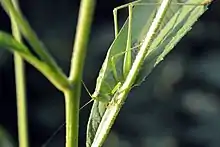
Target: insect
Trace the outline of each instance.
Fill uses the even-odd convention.
[[[115,39],[109,49],[104,62],[100,71],[95,90],[95,92],[91,95],[86,87],[87,91],[91,97],[94,102],[88,125],[87,136],[90,128],[97,130],[98,126],[95,126],[100,123],[103,116],[106,110],[106,105],[122,86],[126,78],[139,51],[139,48],[143,45],[143,40],[147,33],[156,14],[159,3],[144,3],[148,0],[139,0],[134,2],[126,4],[116,8],[113,10],[115,34]],[[153,47],[149,49],[149,53],[155,49],[153,48],[159,47],[163,45],[163,41],[157,40],[157,37],[163,38],[164,42],[173,34],[168,31],[162,34],[158,30],[153,33],[155,34]],[[185,3],[174,3],[168,11],[169,15],[163,17],[164,21],[161,21],[160,23],[161,28],[165,27],[167,23],[174,15],[178,9],[185,5]],[[117,11],[124,8],[128,8],[128,18],[125,24],[120,30],[118,27],[118,20],[117,15]],[[141,20],[137,21],[137,15],[143,14],[144,11],[144,16]],[[157,54],[152,57],[154,58],[158,57],[161,53]],[[99,113],[98,117],[93,111],[98,111]],[[94,140],[88,140],[89,144]],[[195,1],[199,2],[202,0],[197,0]],[[174,27],[176,25],[174,20]],[[189,5],[194,5],[192,4],[186,4]],[[197,5],[202,5],[198,3]],[[91,124],[92,126],[88,126]]]
[[[185,3],[173,3],[170,5],[171,0],[162,0],[158,9],[158,4],[153,4],[141,3],[147,0],[140,1],[136,1],[116,8],[113,12],[114,16],[115,36],[116,38],[109,50],[106,56],[106,58],[98,77],[95,91],[96,97],[100,93],[107,92],[111,89],[114,89],[118,84],[119,80],[122,86],[119,86],[117,91],[110,103],[109,109],[106,109],[103,105],[101,101],[94,101],[87,128],[87,146],[91,147],[102,144],[108,133],[120,109],[126,95],[123,94],[127,84],[130,92],[130,87],[135,83],[134,78],[130,81],[128,75],[136,75],[133,71],[137,71],[142,67],[137,65],[144,65],[143,72],[143,76],[140,80],[140,83],[174,46],[190,28],[186,21],[191,20],[187,18],[192,17],[192,23],[187,22],[192,25],[195,21],[195,17],[193,18],[192,16],[198,17],[204,9],[203,5],[201,4],[202,0],[189,0]],[[125,24],[118,33],[117,23],[117,10],[128,7],[129,16]],[[130,49],[132,48],[131,43],[135,40],[140,41],[144,39],[143,45],[140,48],[134,62]],[[112,62],[112,58],[115,54],[126,51],[122,59],[120,58]],[[123,39],[127,40],[122,44],[121,50],[118,52],[118,40],[122,41]],[[118,79],[111,83],[112,79],[111,74],[114,79]],[[104,84],[107,83],[112,87],[108,89],[108,86]],[[173,0],[172,2],[178,2],[177,0]],[[142,15],[141,19],[136,19]],[[196,2],[193,4],[189,2]],[[145,64],[138,64],[142,62]],[[191,15],[193,11],[194,15]],[[199,12],[197,16],[196,12]],[[184,20],[184,23],[180,23]],[[184,25],[185,22],[188,25]]]
[[[128,74],[130,70],[134,60],[135,59],[139,49],[143,42],[144,37],[146,34],[156,14],[158,6],[160,6],[161,2],[155,3],[156,2],[149,3],[149,0],[139,0],[132,2],[115,8],[113,11],[114,28],[115,38],[106,56],[106,58],[100,71],[95,90],[91,97],[96,100],[103,102],[108,102],[112,95],[121,87],[117,85],[122,85]],[[181,7],[185,5],[193,6],[200,5],[204,5],[208,4],[212,0],[205,0],[204,2],[196,4],[197,3],[182,3],[177,0],[172,0],[171,5],[169,11],[168,10],[169,15],[162,19],[166,20],[161,22],[161,27],[164,27],[172,15]],[[117,15],[119,10],[123,9],[128,8],[128,17],[126,22],[124,26],[119,30],[118,24],[118,20]],[[136,21],[138,12],[133,10],[138,7],[138,9],[149,9],[145,13],[152,11],[149,16],[146,15],[142,22]],[[132,26],[137,26],[141,28],[143,29],[138,30]],[[161,31],[156,31],[155,33],[157,37],[157,34]],[[122,43],[118,43],[119,39]],[[161,43],[159,42],[156,44],[158,45]],[[153,47],[149,49],[150,51]]]

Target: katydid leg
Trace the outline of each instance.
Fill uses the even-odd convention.
[[[142,45],[142,41],[140,44],[136,45],[133,47],[120,53],[116,54],[115,55],[111,57],[110,61],[111,67],[113,74],[114,78],[118,83],[120,81],[118,77],[117,71],[116,64],[118,58],[124,55],[128,52],[133,52],[131,51],[138,52],[135,50],[140,50],[138,48]]]
[[[132,31],[132,12],[133,6],[131,3],[128,7],[129,12],[128,23],[128,32],[127,37],[126,52],[124,57],[123,70],[123,74],[124,80],[127,76],[127,75],[129,72],[132,65],[132,58],[130,49],[131,47],[132,37],[131,39],[132,35],[131,37]]]
[[[116,38],[119,32],[118,29],[118,21],[117,14],[118,10],[128,7],[130,6],[128,5],[134,5],[142,0],[138,0],[136,1],[122,5],[115,8],[114,9],[113,11],[114,25],[115,38]]]

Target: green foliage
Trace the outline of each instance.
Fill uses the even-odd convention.
[[[163,19],[159,29],[155,32],[155,36],[152,41],[146,54],[144,63],[141,68],[136,80],[133,86],[140,85],[153,69],[174,47],[178,42],[191,28],[191,27],[197,20],[207,9],[207,5],[202,5],[203,0],[188,0],[187,3],[182,4],[173,2],[170,5]],[[123,77],[123,73],[122,69],[124,56],[121,56],[114,60],[116,66],[115,67],[117,71],[118,81],[114,79],[114,73],[111,64],[111,59],[118,54],[125,52],[126,47],[126,43],[128,31],[128,19],[121,29],[118,35],[113,42],[109,49],[97,79],[96,88],[93,97],[98,97],[98,100],[95,100],[92,108],[87,128],[87,147],[93,146],[95,139],[99,134],[97,133],[97,129],[105,131],[105,130],[100,128],[105,126],[106,117],[111,113],[112,106],[106,107],[107,103],[99,100],[100,99],[106,99],[110,100],[117,95],[111,95],[111,92],[117,84],[118,82],[124,83],[126,77]],[[132,47],[136,44],[141,44],[148,31],[153,19],[157,12],[158,4],[146,4],[147,0],[139,1],[134,4],[133,12],[132,25],[132,34],[131,38],[133,46]],[[129,91],[133,87],[128,87]],[[133,62],[135,58],[133,55]],[[114,116],[113,121],[116,116]],[[144,3],[143,5],[140,3]]]
[[[93,13],[95,6],[95,0],[91,1],[83,0],[81,2],[79,16],[77,31],[76,35],[76,39],[74,43],[74,49],[71,66],[69,78],[66,76],[49,53],[44,45],[40,40],[27,21],[21,12],[15,7],[18,7],[12,4],[16,1],[6,0],[0,0],[2,6],[12,21],[12,30],[19,32],[22,36],[26,40],[33,50],[34,54],[31,53],[30,50],[21,43],[17,42],[13,37],[2,32],[0,34],[0,47],[6,48],[13,53],[16,53],[24,59],[31,64],[43,74],[44,74],[49,81],[58,89],[63,92],[65,97],[66,119],[67,120],[66,127],[66,147],[78,146],[78,126],[79,110],[79,106],[81,87],[81,81],[84,63],[86,52],[87,44],[90,32],[90,28],[93,17]],[[13,25],[17,23],[19,25]],[[20,85],[22,84],[16,83]]]
[[[165,15],[161,15],[163,18],[158,23],[159,28],[156,28],[151,36],[150,40],[146,46],[142,45],[146,40],[145,38],[148,34],[156,15],[157,15],[161,0],[155,0],[159,3],[146,3],[150,0],[138,0],[133,3],[132,14],[129,18],[132,18],[132,21],[126,21],[114,40],[108,51],[97,79],[96,88],[92,96],[95,100],[91,112],[88,124],[87,133],[87,147],[93,146],[93,143],[102,135],[104,139],[108,133],[127,95],[133,87],[141,84],[154,68],[157,64],[161,62],[166,55],[170,52],[179,41],[191,28],[191,27],[197,20],[207,9],[207,5],[203,5],[204,0],[189,0],[185,3],[180,4],[177,0],[173,0],[169,7],[164,10]],[[60,90],[64,93],[66,102],[67,134],[67,147],[77,146],[78,126],[79,101],[81,84],[80,86],[86,47],[92,17],[83,18],[93,13],[94,3],[85,0],[81,2],[86,2],[82,6],[82,10],[80,14],[82,18],[79,17],[79,26],[74,49],[75,50],[69,80],[67,77],[56,63],[30,26],[20,11],[17,11],[10,0],[0,0],[3,7],[8,14],[18,24],[19,30],[28,43],[29,43],[37,57],[23,44],[17,41],[10,35],[4,32],[0,32],[0,47],[4,48],[13,53],[17,53],[41,72]],[[133,70],[124,70],[124,54],[131,52],[132,54],[131,59],[125,61],[133,63],[138,59],[139,51],[140,48],[144,48],[143,59],[137,72],[130,77],[126,75]],[[130,78],[136,79],[133,81],[125,88],[124,83]],[[98,146],[102,146],[102,142],[98,142]],[[106,133],[101,135],[100,130]],[[125,92],[120,98],[120,94],[125,91]],[[106,120],[111,120],[106,124],[105,123]],[[131,47],[127,45],[131,43]],[[92,11],[86,11],[90,9]]]
[[[3,147],[14,147],[14,143],[11,136],[10,135],[1,125],[0,127],[0,146]]]
[[[37,55],[39,57],[36,57],[30,53],[28,54],[23,52],[19,52],[24,59],[34,66],[48,78],[59,90],[62,90],[70,87],[69,83],[67,80],[67,78],[63,72],[56,63],[53,58],[48,52],[46,48],[42,42],[40,41],[35,33],[32,29],[28,22],[19,10],[15,9],[15,8],[10,0],[1,0],[1,5],[12,19],[18,24],[19,30],[25,39],[26,39],[33,49],[33,50]],[[15,51],[19,50],[19,48],[11,48],[10,51]],[[24,47],[24,45],[20,45],[19,46],[17,42],[18,47]],[[11,40],[10,39],[11,43],[16,43]],[[9,44],[5,47],[9,47]],[[5,42],[4,40],[1,41]],[[9,38],[8,36],[7,39]]]
[[[7,33],[0,31],[0,47],[7,49],[11,52],[15,52],[28,55],[31,55],[31,53],[30,53],[28,48],[23,44],[15,40],[12,36]]]

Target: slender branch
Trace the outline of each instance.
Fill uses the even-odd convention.
[[[69,78],[72,82],[76,80],[77,78],[81,83],[81,81],[82,80],[78,79],[82,74],[84,64],[84,60],[86,55],[86,50],[90,32],[91,24],[93,16],[93,12],[95,7],[95,0],[82,0],[81,3],[78,21],[77,28],[73,50],[72,58],[71,63],[70,76]]]
[[[44,75],[45,75],[50,82],[58,89],[63,92],[66,89],[72,88],[71,87],[70,83],[68,79],[64,74],[60,74],[58,71],[53,69],[53,68],[43,61],[40,60],[32,54],[29,50],[24,44],[20,43],[13,38],[12,37],[12,36],[6,33],[0,31],[0,47],[3,47],[7,49],[11,52],[13,53],[17,53],[24,59],[32,65],[37,69]]]
[[[21,12],[21,11],[15,9],[11,1],[12,0],[0,0],[0,2],[7,13],[11,12],[10,13],[10,16],[13,16],[14,20],[20,25],[18,26],[20,31],[25,38],[30,44],[34,51],[39,57],[41,60],[42,61],[49,65],[52,71],[56,73],[56,75],[62,79],[67,79],[66,75],[65,75],[61,69],[57,64],[53,58],[49,53],[44,45],[39,39],[35,32],[33,31],[31,27],[27,21],[23,16]],[[62,87],[61,89],[65,88],[66,87]],[[58,79],[57,81],[59,81]]]
[[[72,89],[71,89],[64,91],[65,96],[66,114],[66,147],[78,147],[78,132],[79,110],[79,105],[81,89],[81,83],[82,75],[86,53],[86,50],[90,32],[93,15],[95,7],[95,0],[81,0],[79,15],[78,19],[77,30],[74,44],[72,57],[71,62],[71,66],[70,71],[69,80],[72,86]]]
[[[26,94],[26,89],[25,70],[25,66],[21,56],[16,53],[14,53],[15,74],[16,86],[17,104],[17,110],[18,128],[19,146],[22,147],[27,147],[29,146],[28,137],[28,128],[27,113]],[[12,33],[16,40],[20,42],[22,41],[20,32],[19,31],[18,26],[15,21],[13,17],[11,15]],[[19,1],[13,0],[12,1],[13,4],[16,9],[19,9],[18,2]]]
[[[46,62],[52,67],[55,68],[57,67],[57,65],[53,58],[50,55],[43,44],[41,42],[34,31],[32,29],[27,20],[26,21],[22,15],[21,11],[17,10],[16,10],[11,1],[12,0],[0,0],[1,3],[3,8],[4,8],[7,13],[10,12],[10,15],[13,16],[14,20],[20,25],[18,26],[22,34],[29,42],[35,52],[41,59],[42,60]]]

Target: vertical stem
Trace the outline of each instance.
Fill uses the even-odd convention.
[[[77,28],[74,45],[73,50],[74,50],[72,56],[70,73],[69,78],[70,83],[72,87],[72,88],[65,90],[64,89],[66,112],[66,147],[78,147],[78,132],[79,110],[79,106],[81,91],[81,83],[84,64],[84,62],[86,54],[86,50],[89,37],[92,20],[95,6],[95,0],[81,0],[79,15],[78,20]]]
[[[79,110],[79,99],[76,99],[75,96],[78,93],[74,92],[76,89],[72,90],[68,90],[64,92],[65,100],[66,122],[66,147],[78,147],[78,132]]]
[[[26,87],[25,72],[25,68],[24,63],[20,56],[16,53],[14,53],[15,74],[16,84],[17,105],[18,125],[19,147],[28,147],[28,129],[27,112],[26,96],[26,92],[25,85]]]
[[[28,139],[28,130],[27,113],[26,94],[26,87],[25,72],[25,68],[24,63],[21,57],[21,56],[16,53],[14,53],[15,74],[16,86],[17,104],[18,130],[19,143],[19,147],[27,147],[29,146]],[[14,19],[12,15],[11,14],[12,31],[12,33],[16,40],[20,42],[22,41],[20,32],[18,28],[17,24]],[[16,0],[12,0],[13,4],[16,9],[19,9],[18,3]]]

